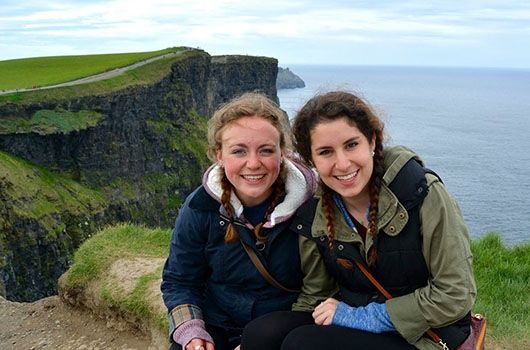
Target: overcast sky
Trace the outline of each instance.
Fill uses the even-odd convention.
[[[332,0],[319,1],[299,0],[180,0],[176,1],[154,0],[115,0],[111,1],[85,0],[0,0],[0,60],[28,57],[83,54],[150,51],[175,46],[199,47],[211,54],[243,54],[276,57],[282,67],[295,63],[322,64],[403,65],[530,68],[530,1],[495,0],[491,1],[463,0],[362,1]]]

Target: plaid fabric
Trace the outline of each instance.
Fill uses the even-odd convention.
[[[175,329],[185,322],[194,319],[203,319],[202,312],[200,308],[194,305],[190,304],[183,304],[177,306],[170,311],[168,315],[169,321],[169,331],[170,337]]]

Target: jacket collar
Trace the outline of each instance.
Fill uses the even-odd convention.
[[[385,148],[384,155],[385,171],[379,196],[378,219],[378,229],[383,231],[390,236],[397,236],[403,229],[408,221],[408,212],[390,189],[389,186],[399,172],[410,159],[415,158],[421,161],[415,153],[403,146]],[[371,236],[366,236],[366,242],[362,242],[360,236],[353,231],[347,224],[338,209],[334,206],[334,216],[335,220],[334,224],[335,240],[345,242],[355,242],[361,244],[361,250],[367,252],[373,243]],[[320,199],[316,212],[312,227],[312,236],[317,237],[327,235],[327,221],[323,213],[322,206],[322,202]],[[362,249],[364,244],[366,244],[366,249]]]
[[[263,227],[271,227],[290,218],[301,204],[313,195],[317,187],[316,173],[297,161],[284,157],[284,165],[286,168],[285,182],[286,190],[286,196],[283,202],[279,203],[270,216],[270,220],[265,223]],[[217,202],[221,203],[220,199],[222,194],[221,181],[222,171],[219,165],[215,163],[206,171],[203,177],[203,186],[210,196],[214,198]],[[232,191],[230,200],[235,212],[235,217],[240,218],[243,212],[243,206],[236,194]],[[222,205],[220,211],[226,214]]]

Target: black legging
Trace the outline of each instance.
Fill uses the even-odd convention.
[[[396,333],[392,332],[377,334],[339,326],[321,326],[315,325],[310,312],[300,312],[280,311],[265,315],[252,321],[244,328],[241,345],[241,350],[294,350],[301,349],[305,350],[340,349],[368,349],[372,350],[381,349],[389,349],[404,350],[417,349]]]

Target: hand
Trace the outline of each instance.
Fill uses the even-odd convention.
[[[214,345],[211,343],[199,338],[194,338],[185,346],[185,350],[214,350]]]
[[[238,345],[234,350],[240,350],[240,346],[242,345]]]
[[[323,302],[318,305],[312,313],[312,317],[314,318],[315,324],[320,325],[329,325],[331,324],[339,301],[333,298],[328,298]]]

